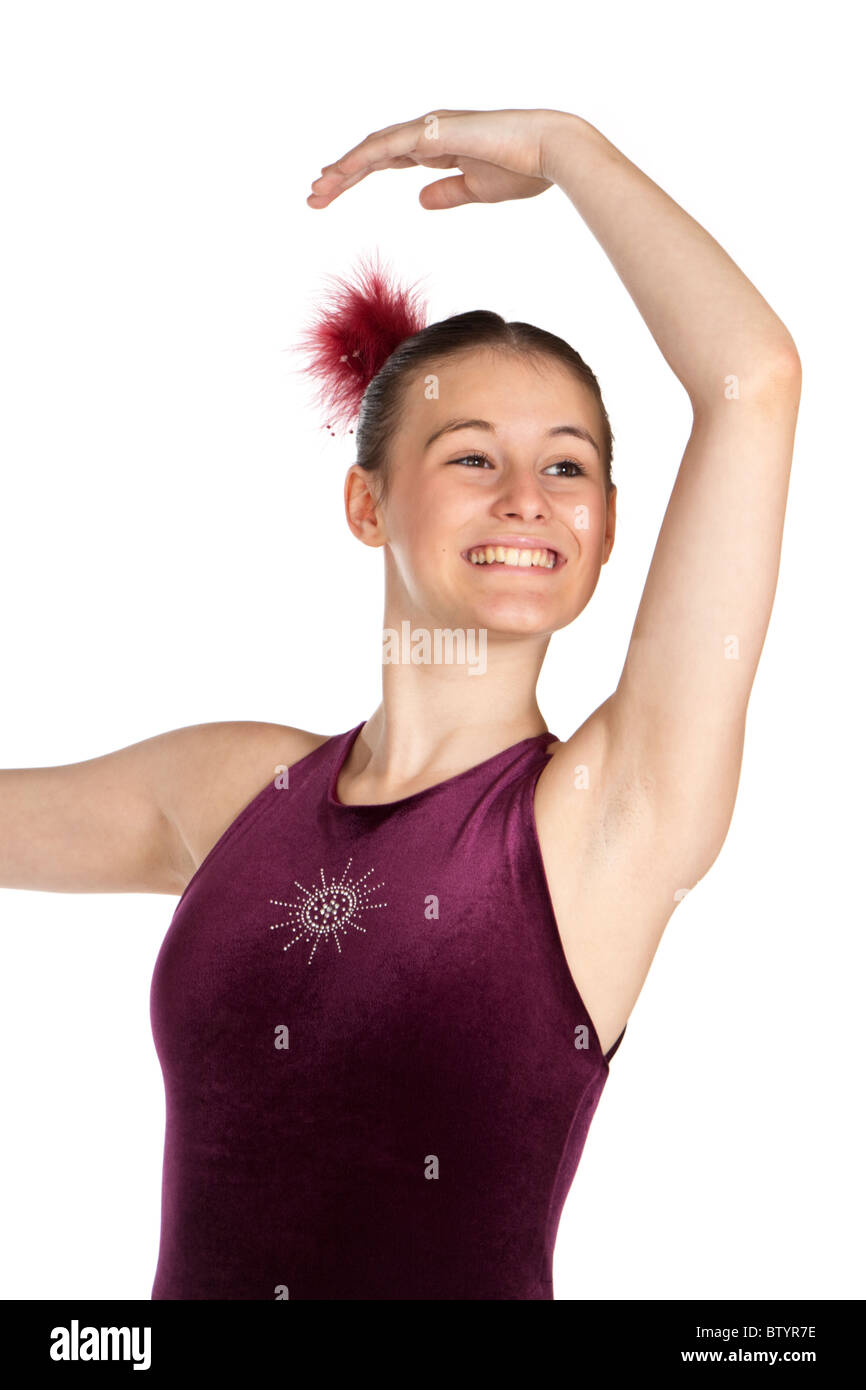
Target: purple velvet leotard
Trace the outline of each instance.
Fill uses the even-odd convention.
[[[606,1056],[570,974],[554,917],[536,833],[533,796],[555,734],[537,734],[436,785],[387,805],[345,805],[336,799],[337,778],[362,725],[327,740],[261,790],[218,840],[184,889],[157,958],[151,989],[151,1019],[167,1097],[161,1235],[152,1299],[552,1299],[552,1254],[560,1217],[619,1039]]]

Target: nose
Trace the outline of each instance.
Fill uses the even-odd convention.
[[[510,477],[506,478],[496,504],[497,513],[504,517],[523,520],[538,520],[551,516],[551,510],[549,501],[541,485],[532,473],[522,473],[514,472]]]

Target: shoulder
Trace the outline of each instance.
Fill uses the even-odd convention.
[[[552,745],[552,754],[537,782],[535,812],[540,849],[560,938],[575,983],[605,1049],[618,1038],[641,991],[664,930],[681,896],[703,875],[694,858],[692,833],[671,810],[656,762],[649,760],[634,727],[621,727],[621,705],[608,700],[569,739]]]
[[[585,868],[621,865],[626,856],[648,885],[657,879],[665,896],[669,882],[695,883],[708,871],[724,839],[722,815],[715,803],[704,795],[677,746],[675,731],[646,732],[643,722],[629,717],[629,710],[615,691],[567,740],[550,745],[552,755],[539,780],[535,801],[539,825],[545,825],[548,839]]]
[[[238,815],[275,776],[278,770],[297,763],[334,735],[317,733],[289,726],[258,721],[216,721],[176,729],[156,737],[152,757],[153,794],[174,835],[174,855],[182,881],[190,878],[211,848]]]
[[[634,865],[646,858],[666,875],[667,869],[658,863],[660,834],[664,821],[658,795],[658,782],[633,730],[623,728],[616,699],[612,696],[596,709],[569,739],[550,745],[551,757],[538,782],[535,805],[540,830],[544,829],[548,842],[556,845],[563,856],[583,871],[621,861],[625,852]]]

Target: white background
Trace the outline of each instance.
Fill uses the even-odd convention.
[[[0,10],[2,504],[2,767],[74,763],[187,723],[258,718],[336,734],[369,717],[378,702],[383,558],[350,537],[341,503],[352,440],[325,431],[290,351],[327,272],[344,273],[376,246],[406,281],[425,278],[431,320],[481,306],[537,323],[569,339],[598,374],[616,435],[619,526],[614,554],[584,615],[552,641],[539,692],[548,727],[565,739],[614,687],[691,419],[687,400],[600,247],[559,188],[527,202],[425,213],[416,198],[432,169],[373,175],[324,212],[306,207],[311,179],[371,130],[439,108],[550,107],[584,115],[714,234],[779,313],[800,348],[804,385],[777,602],[752,698],[738,804],[722,856],[672,918],[608,1081],[562,1221],[554,1274],[557,1298],[862,1298],[862,1259],[862,686],[862,221],[855,211],[862,171],[861,70],[852,9],[843,3],[612,4],[298,6],[290,3],[29,3]],[[151,970],[176,902],[168,896],[67,895],[2,891],[2,1297],[149,1298],[157,1255],[164,1109],[147,1008]]]

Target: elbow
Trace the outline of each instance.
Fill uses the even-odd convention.
[[[802,364],[794,339],[789,337],[782,346],[777,356],[774,360],[774,369],[778,375],[792,379],[799,385],[802,379]]]
[[[761,374],[767,386],[775,391],[787,389],[799,396],[802,379],[802,365],[794,339],[789,337],[784,340],[767,355]]]
[[[767,350],[755,364],[742,395],[751,399],[757,406],[775,417],[780,409],[788,417],[797,415],[801,396],[802,372],[800,357],[793,339],[787,339]]]

